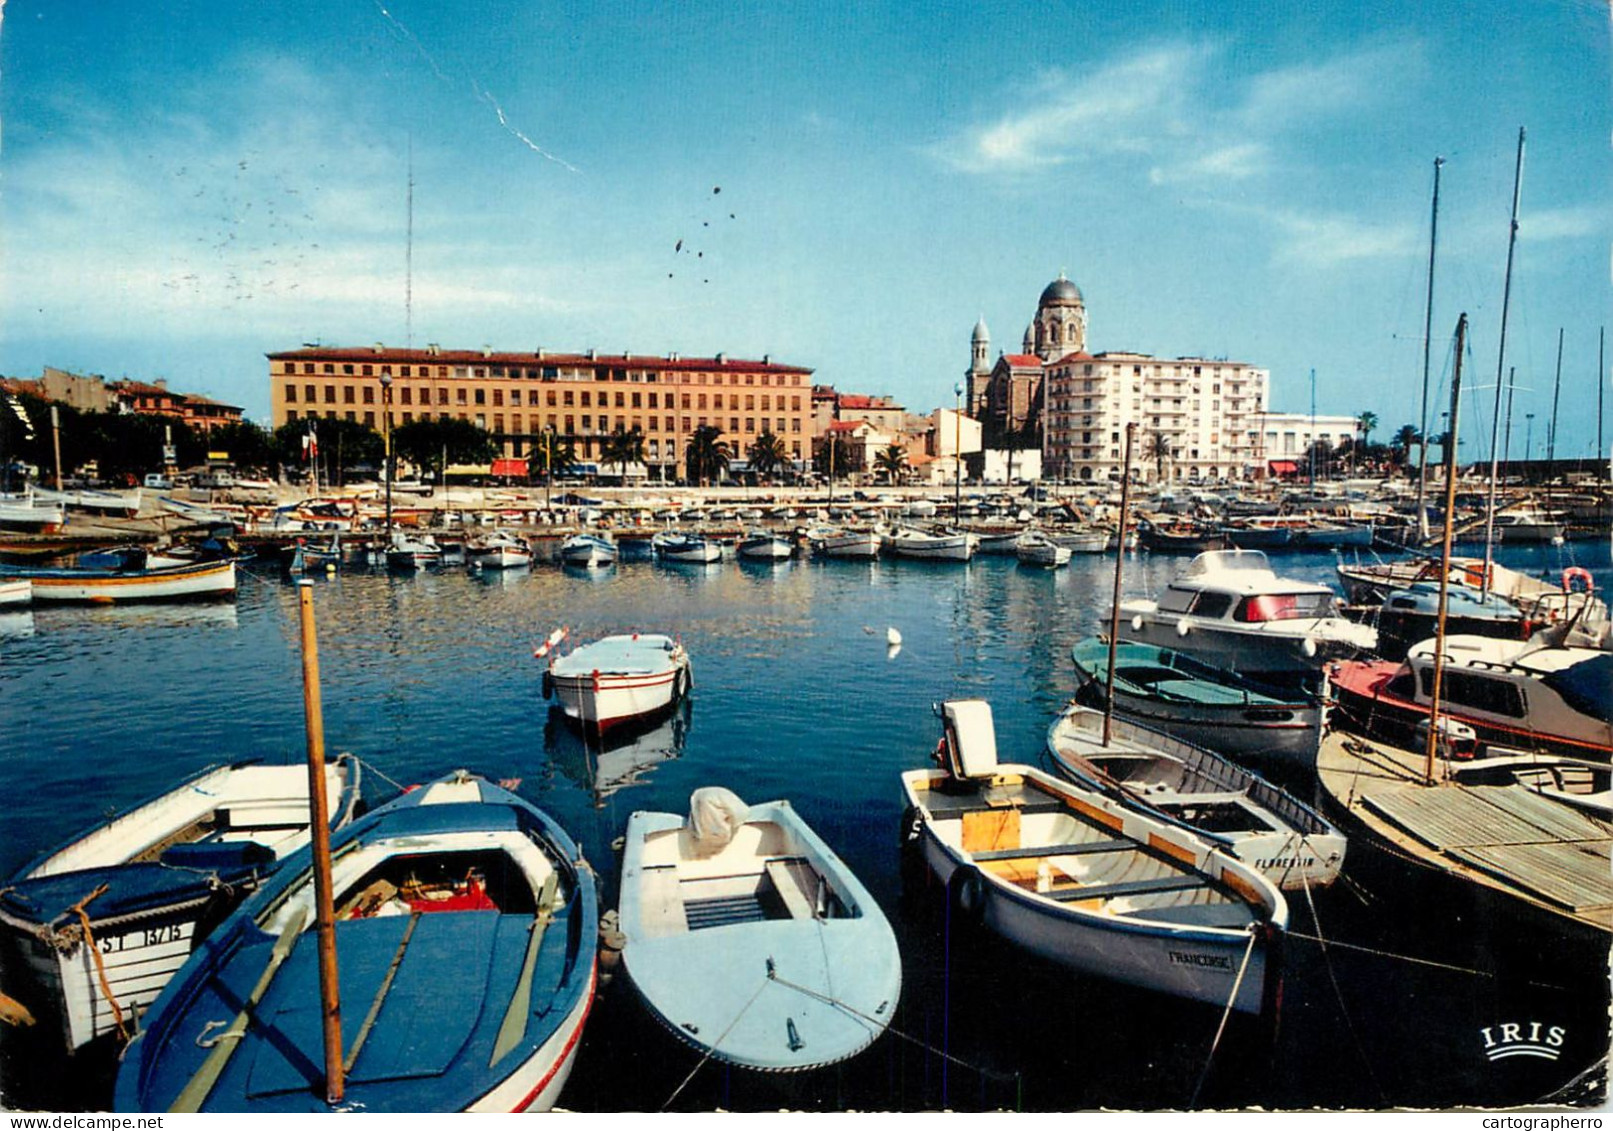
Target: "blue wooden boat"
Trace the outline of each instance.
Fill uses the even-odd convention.
[[[577,846],[553,820],[528,802],[463,770],[400,797],[332,837],[334,903],[347,1107],[358,1111],[514,1111],[552,1107],[569,1073],[596,985],[596,879]],[[142,1034],[127,1048],[114,1099],[121,1111],[305,1112],[326,1110],[311,852],[293,858],[201,947],[152,1008]]]
[[[784,800],[747,807],[726,790],[696,790],[688,819],[669,813],[634,812],[627,823],[621,884],[620,925],[626,937],[623,963],[647,1008],[672,1034],[718,1061],[765,1071],[797,1071],[840,1062],[863,1050],[886,1028],[896,1009],[901,987],[901,962],[894,935],[878,905],[847,867]]]
[[[36,1023],[26,1031],[41,1047],[69,1054],[117,1029],[128,1030],[187,959],[195,945],[259,885],[279,861],[308,844],[309,805],[307,767],[243,762],[202,770],[161,795],[125,811],[37,858],[10,878],[0,892],[0,992],[26,1010]],[[330,826],[338,829],[352,819],[361,798],[361,772],[358,760],[343,756],[326,766]]]
[[[1125,718],[1232,757],[1244,756],[1307,767],[1314,763],[1321,709],[1315,697],[1269,685],[1229,669],[1212,665],[1179,651],[1134,641],[1117,642],[1114,681],[1114,711]],[[1071,651],[1080,684],[1075,697],[1084,705],[1102,709],[1108,682],[1108,642],[1099,636],[1080,640]]]

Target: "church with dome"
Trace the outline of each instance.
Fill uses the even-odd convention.
[[[1132,464],[1142,479],[1176,481],[1250,478],[1265,472],[1262,457],[1269,377],[1268,370],[1220,358],[1162,359],[1138,352],[1089,352],[1087,308],[1082,290],[1062,272],[1042,292],[1018,352],[991,356],[990,333],[982,317],[971,334],[971,361],[965,375],[968,413],[982,423],[985,447],[1041,450],[1044,475],[1080,481],[1118,479],[1123,460],[1122,439],[1127,423],[1139,424],[1139,445]]]

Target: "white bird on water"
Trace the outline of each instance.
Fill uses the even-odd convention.
[[[901,634],[895,627],[888,627],[886,631],[886,640],[888,645],[895,647],[901,645],[903,641]]]

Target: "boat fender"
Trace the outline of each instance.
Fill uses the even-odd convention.
[[[1183,617],[1178,622],[1176,628],[1177,635],[1184,638],[1188,636],[1192,629],[1192,624],[1189,618]]]
[[[923,819],[920,810],[915,806],[907,806],[902,815],[900,825],[900,840],[903,848],[916,848],[922,839]]]
[[[674,701],[681,700],[687,694],[689,681],[686,668],[680,667],[674,676],[673,697]]]
[[[1306,657],[1310,658],[1315,656],[1317,652],[1317,643],[1314,637],[1307,635],[1301,640],[1300,649]]]
[[[1144,619],[1141,614],[1137,614],[1132,618],[1131,625],[1133,631],[1139,633],[1143,630],[1144,624]]]
[[[1567,568],[1563,570],[1561,581],[1563,592],[1568,593],[1577,592],[1572,583],[1577,579],[1584,583],[1584,592],[1591,592],[1595,587],[1593,576],[1588,569],[1576,566]]]
[[[618,911],[608,910],[602,914],[599,921],[598,936],[599,980],[601,990],[610,983],[621,962],[621,957],[628,938],[620,929]]]
[[[985,881],[978,868],[972,865],[964,865],[955,870],[948,883],[949,900],[953,909],[968,921],[979,921],[983,914],[986,900]]]

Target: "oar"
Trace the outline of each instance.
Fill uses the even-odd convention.
[[[209,1055],[169,1107],[170,1112],[191,1113],[199,1111],[229,1062],[250,1024],[253,1011],[264,995],[276,974],[293,949],[306,921],[306,912],[299,909],[285,926],[273,947],[267,965],[237,1015],[223,1033],[216,1037]]]
[[[495,1065],[516,1046],[525,1034],[530,1007],[532,983],[537,956],[548,926],[553,918],[558,882],[558,876],[552,870],[542,888],[521,971],[495,1041],[488,1067]]]

